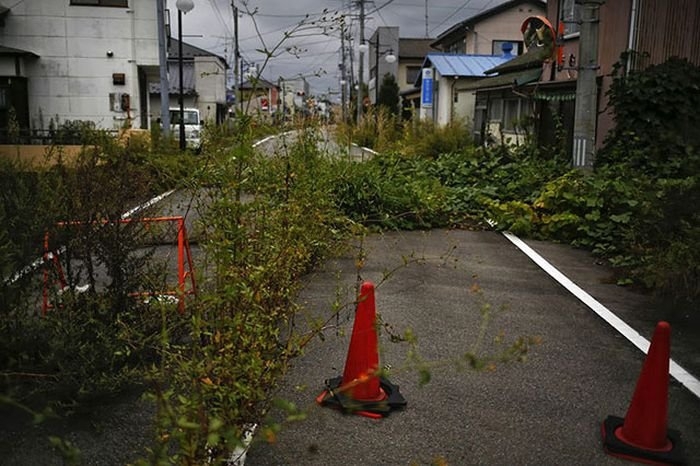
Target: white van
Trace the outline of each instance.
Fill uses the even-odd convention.
[[[203,126],[203,121],[201,120],[199,110],[195,108],[184,108],[183,114],[184,116],[183,120],[184,122],[186,146],[191,149],[197,150],[201,149],[201,141]],[[171,128],[172,133],[177,139],[179,136],[179,132],[180,112],[179,108],[169,108]]]

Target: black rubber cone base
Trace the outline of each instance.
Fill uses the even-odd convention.
[[[618,438],[615,433],[618,428],[622,427],[624,423],[624,419],[616,416],[608,416],[603,423],[602,427],[603,445],[606,452],[611,455],[634,461],[655,464],[659,464],[682,465],[686,464],[684,458],[680,432],[669,429],[667,432],[667,436],[672,445],[671,451],[659,451],[643,449],[629,444]]]
[[[326,390],[317,398],[317,402],[322,406],[326,406],[338,409],[345,413],[349,413],[367,415],[370,417],[385,417],[389,415],[392,410],[402,409],[408,404],[399,391],[398,385],[395,385],[383,377],[380,377],[380,387],[386,395],[386,398],[376,401],[355,400],[341,390],[342,377],[335,378],[326,380]]]

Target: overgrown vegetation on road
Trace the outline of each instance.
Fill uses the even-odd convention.
[[[80,405],[135,383],[147,390],[158,409],[153,447],[141,464],[201,464],[204,460],[223,461],[239,441],[246,426],[259,421],[270,405],[270,396],[288,361],[300,353],[314,334],[300,334],[295,326],[299,278],[344,245],[348,237],[374,229],[487,228],[486,219],[519,235],[563,241],[591,250],[620,268],[620,284],[635,282],[680,299],[695,299],[700,294],[697,241],[700,236],[698,175],[700,162],[694,129],[698,70],[686,62],[672,61],[646,71],[617,78],[611,91],[618,122],[592,174],[571,171],[566,154],[528,144],[517,147],[474,147],[465,124],[437,128],[427,124],[400,124],[385,112],[355,128],[340,126],[338,140],[354,139],[377,147],[382,153],[361,164],[320,151],[314,122],[304,122],[273,156],[257,152],[252,144],[266,128],[240,117],[233,126],[211,129],[202,155],[179,154],[155,133],[151,141],[120,143],[93,129],[84,134],[90,140],[74,165],[65,164],[57,146],[52,169],[36,171],[9,161],[2,161],[1,241],[0,380],[4,394],[0,401],[12,400],[32,406],[32,393],[39,393],[55,408]],[[150,303],[129,296],[135,291],[160,290],[170,277],[142,238],[155,236],[140,223],[120,224],[122,214],[151,196],[173,188],[194,193],[185,210],[200,214],[194,235],[201,252],[198,299],[188,299],[184,315],[168,302]],[[42,276],[36,273],[13,274],[42,254],[44,235],[48,231],[52,244],[65,246],[66,290],[51,289],[50,302],[56,306],[40,319]],[[673,105],[679,115],[678,120],[655,122],[655,107]],[[291,420],[304,416],[291,406],[286,406]],[[69,227],[58,227],[56,221],[74,221]],[[84,282],[90,285],[85,293],[75,291]],[[149,215],[146,209],[133,214],[137,218]],[[649,91],[660,86],[668,92]]]
[[[543,149],[530,142],[518,147],[477,147],[464,143],[469,137],[464,125],[431,129],[430,124],[402,125],[386,114],[367,119],[358,127],[341,127],[341,134],[376,148],[382,155],[355,170],[352,181],[341,180],[338,189],[344,207],[360,221],[365,217],[375,225],[391,228],[423,228],[459,225],[470,219],[479,223],[488,218],[496,222],[497,227],[520,235],[566,242],[592,251],[616,267],[620,284],[637,284],[683,302],[700,297],[700,251],[695,245],[700,234],[700,211],[696,208],[700,197],[700,152],[697,128],[700,118],[696,110],[700,102],[697,86],[700,69],[685,60],[671,59],[666,63],[627,75],[617,74],[610,92],[610,103],[615,112],[616,128],[609,136],[592,173],[571,170],[569,160],[560,149]]]

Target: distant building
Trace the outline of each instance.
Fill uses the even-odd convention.
[[[369,71],[368,94],[371,103],[375,104],[383,78],[387,73],[397,78],[399,63],[401,62],[396,58],[399,51],[399,27],[378,27],[368,41],[369,47]],[[391,57],[394,61],[389,64],[387,57]]]
[[[415,43],[425,51],[419,60],[405,67],[406,80],[411,82],[410,87],[400,89],[405,115],[417,113],[440,124],[445,124],[456,117],[473,124],[473,111],[475,107],[474,91],[468,88],[478,80],[486,77],[485,71],[525,51],[524,41],[519,28],[525,19],[534,15],[543,15],[546,11],[546,3],[538,0],[511,0],[458,23],[450,27],[436,38]],[[426,95],[423,88],[422,69],[431,69],[430,95],[436,100],[428,104],[421,101]],[[443,54],[432,55],[433,59],[427,61],[426,56],[437,51]],[[450,59],[449,54],[460,58]],[[403,38],[400,46],[403,54]]]
[[[279,105],[280,95],[278,86],[262,78],[258,78],[251,81],[244,81],[239,87],[240,101],[239,106],[242,105],[241,111],[249,114],[253,114],[266,119],[270,119],[278,111]]]
[[[438,51],[430,45],[435,39],[399,38],[399,53],[397,82],[401,99],[402,117],[406,119],[410,118],[414,112],[420,107],[420,89],[415,87],[417,78],[421,76],[421,70],[426,56],[430,53]]]
[[[432,93],[430,107],[423,105],[422,118],[431,120],[438,125],[445,125],[456,120],[462,121],[472,127],[475,108],[475,100],[474,91],[470,89],[470,86],[487,77],[486,71],[508,62],[513,58],[511,54],[502,54],[498,56],[488,55],[447,54],[443,53],[431,53],[426,56],[422,69],[426,69],[431,71],[432,86],[430,92]],[[418,76],[415,83],[417,88],[422,88],[422,77]],[[425,92],[421,92],[422,99],[421,104],[425,99]]]
[[[431,43],[432,47],[446,53],[485,55],[501,55],[504,43],[512,44],[512,55],[522,54],[525,50],[523,39],[519,29],[524,20],[530,16],[545,15],[547,10],[547,3],[539,0],[511,0],[469,18],[451,27],[441,34]]]
[[[184,107],[197,108],[203,120],[209,122],[221,123],[227,116],[228,110],[226,90],[226,75],[228,67],[226,60],[222,57],[182,41],[183,55],[183,95]],[[174,108],[179,107],[179,41],[170,37],[168,45],[168,56],[167,63],[169,80],[169,107]],[[160,118],[160,80],[149,84],[151,119]]]
[[[295,113],[306,109],[306,101],[310,94],[310,85],[304,77],[297,77],[295,78],[280,78],[279,82],[280,102],[278,111],[285,115],[294,115]]]

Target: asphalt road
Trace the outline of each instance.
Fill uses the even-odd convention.
[[[376,284],[377,312],[395,335],[414,333],[417,347],[391,342],[386,328],[380,333],[380,363],[391,368],[390,380],[397,385],[408,402],[407,408],[379,421],[319,407],[314,400],[324,387],[324,380],[342,374],[352,328],[353,306],[349,306],[324,330],[324,339],[313,338],[302,357],[295,359],[277,395],[307,412],[307,420],[284,424],[272,444],[256,435],[246,458],[246,465],[431,465],[604,465],[627,464],[603,453],[599,426],[608,415],[626,416],[645,355],[542,270],[498,232],[438,231],[371,235],[364,244],[367,255],[360,277]],[[60,434],[80,447],[86,464],[119,465],[139,456],[149,443],[148,432],[153,410],[138,400],[127,399],[101,411],[83,425],[36,426],[30,433],[8,418],[0,423],[0,464],[61,464],[46,443],[46,436]],[[691,373],[700,377],[700,313],[695,302],[683,308],[613,284],[612,273],[585,252],[547,242],[527,241],[531,247],[649,340],[659,319],[672,323],[671,357]],[[301,298],[307,310],[298,320],[298,327],[304,329],[304,319],[330,316],[335,300],[352,303],[357,280],[356,249],[307,276]],[[668,387],[668,426],[681,432],[687,465],[700,465],[700,399],[673,379]],[[476,351],[484,358],[503,349],[521,336],[535,340],[523,362],[499,363],[485,371],[464,370],[455,363],[463,353]],[[176,215],[192,205],[193,195],[177,192],[158,206],[159,215]],[[429,368],[430,382],[424,385],[408,357],[412,348]],[[282,421],[283,414],[275,410],[270,417]],[[188,222],[188,230],[196,238],[195,228]],[[366,155],[352,152],[360,160]],[[197,212],[191,209],[189,221]]]
[[[277,395],[307,412],[307,420],[283,424],[273,444],[256,435],[247,456],[245,465],[475,465],[612,465],[625,463],[604,453],[599,426],[608,415],[626,416],[645,355],[550,277],[498,232],[440,231],[397,233],[369,237],[365,244],[367,258],[360,277],[376,284],[377,314],[398,335],[410,330],[417,338],[417,352],[430,366],[430,382],[421,386],[418,372],[408,361],[409,344],[390,342],[388,332],[382,330],[379,341],[380,364],[392,367],[391,378],[408,402],[407,408],[379,421],[319,407],[313,400],[323,389],[325,379],[342,374],[352,327],[352,305],[324,333],[325,339],[314,338],[303,356],[294,361]],[[683,367],[699,369],[700,345],[697,322],[690,311],[671,310],[651,297],[611,284],[611,272],[584,252],[551,243],[531,242],[546,258],[649,340],[659,317],[672,322],[671,356]],[[309,276],[302,296],[310,318],[328,316],[337,297],[351,303],[357,278],[354,251]],[[668,426],[681,432],[687,465],[700,465],[700,399],[673,379],[668,387]],[[485,338],[478,346],[481,355],[497,352],[519,337],[531,337],[540,342],[530,348],[525,362],[500,363],[487,371],[462,370],[454,364],[461,354],[473,350],[485,321],[482,310],[489,308]],[[284,416],[276,410],[270,417],[282,422]]]

